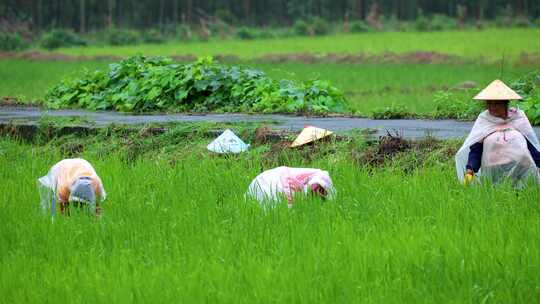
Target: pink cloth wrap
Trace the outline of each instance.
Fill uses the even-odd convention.
[[[258,175],[249,186],[247,195],[255,198],[261,202],[268,200],[278,200],[280,195],[284,195],[290,203],[293,201],[294,193],[302,192],[307,193],[311,187],[316,184],[325,189],[330,197],[335,193],[335,190],[328,172],[319,169],[303,168],[292,168],[283,166],[266,171]]]

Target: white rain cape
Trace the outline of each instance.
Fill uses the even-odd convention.
[[[540,145],[537,137],[529,121],[523,111],[513,108],[509,110],[509,116],[507,120],[490,115],[487,110],[481,113],[478,117],[470,133],[462,146],[455,156],[458,179],[463,183],[471,145],[479,142],[483,142],[483,153],[482,157],[481,168],[477,175],[486,177],[494,181],[498,181],[502,175],[514,178],[517,182],[529,177],[536,178],[540,183],[540,178],[538,170],[527,148],[525,138],[540,152]]]
[[[317,184],[326,190],[328,194],[328,198],[333,199],[336,192],[331,179],[327,171],[317,169],[301,168],[291,168],[284,166],[268,170],[260,174],[253,180],[248,189],[246,196],[253,198],[261,202],[276,202],[285,197],[291,203],[295,192],[307,193],[312,185]]]
[[[218,137],[207,146],[207,149],[213,152],[221,154],[230,153],[237,154],[248,150],[249,146],[246,144],[237,136],[229,129],[227,129]]]
[[[94,185],[96,194],[102,202],[106,197],[106,193],[99,177],[90,163],[83,159],[64,159],[56,164],[49,170],[48,174],[38,179],[38,184],[40,195],[40,203],[42,208],[45,212],[50,209],[51,213],[55,214],[58,207],[58,202],[66,202],[69,200],[71,188],[76,180],[80,177],[89,177]]]

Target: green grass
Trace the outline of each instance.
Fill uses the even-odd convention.
[[[274,165],[308,166],[328,169],[338,190],[338,199],[332,202],[301,200],[291,211],[283,205],[265,212],[255,202],[245,202],[243,196],[250,182],[269,161],[262,156],[267,147],[259,146],[247,154],[232,158],[212,157],[204,150],[205,140],[177,141],[177,146],[153,146],[154,151],[143,157],[127,160],[121,151],[97,141],[87,147],[82,156],[94,164],[109,194],[102,218],[98,220],[80,214],[52,219],[39,213],[36,179],[62,157],[56,145],[31,146],[4,139],[0,141],[0,192],[2,196],[0,203],[0,302],[11,303],[31,302],[110,303],[131,302],[326,303],[423,303],[464,302],[533,303],[540,298],[538,275],[540,271],[540,210],[538,206],[539,188],[529,188],[519,194],[506,187],[493,188],[488,186],[465,188],[457,183],[451,159],[422,166],[407,174],[397,166],[369,170],[350,160],[350,151],[341,149],[311,161],[284,152]]]
[[[496,65],[482,65],[478,64],[460,65],[386,64],[368,64],[356,65],[334,64],[312,64],[289,63],[285,64],[248,64],[266,72],[273,78],[289,78],[299,80],[318,78],[330,80],[333,84],[345,92],[351,104],[351,109],[356,112],[367,115],[377,108],[395,105],[404,105],[410,112],[421,113],[426,113],[434,110],[433,97],[434,91],[455,85],[466,80],[476,81],[481,87],[500,75],[500,67]],[[18,60],[2,60],[0,66],[0,96],[16,96],[25,101],[42,99],[47,89],[67,77],[76,77],[84,69],[105,69],[108,63],[97,61],[69,62],[33,62]],[[504,72],[504,80],[510,80],[518,77],[534,68],[529,66],[516,66],[506,65]]]
[[[539,29],[490,29],[482,31],[417,32],[390,32],[376,33],[346,34],[318,37],[298,37],[282,39],[244,41],[240,40],[214,40],[207,42],[177,42],[158,45],[144,45],[120,47],[103,47],[97,46],[61,49],[57,52],[78,56],[102,56],[106,55],[129,56],[141,53],[147,55],[182,55],[193,54],[198,56],[224,54],[235,55],[246,59],[260,57],[266,54],[285,53],[355,53],[378,54],[389,52],[401,53],[421,51],[430,51],[476,59],[483,58],[491,61],[501,59],[503,54],[510,59],[514,59],[524,52],[531,53],[540,52]]]

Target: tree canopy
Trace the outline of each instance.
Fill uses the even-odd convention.
[[[258,26],[286,26],[292,24],[295,20],[316,17],[321,17],[331,22],[341,22],[345,19],[365,19],[371,11],[383,15],[396,17],[403,20],[413,20],[420,14],[442,14],[454,17],[473,19],[492,19],[498,16],[526,16],[530,18],[540,18],[540,1],[532,0],[354,0],[183,0],[7,0],[0,2],[0,22],[5,25],[16,22],[24,22],[33,30],[38,31],[57,27],[70,28],[82,32],[101,29],[109,26],[139,28],[157,27],[172,23],[183,23],[193,25],[218,19],[231,24]]]

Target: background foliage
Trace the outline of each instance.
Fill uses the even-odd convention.
[[[157,1],[147,0],[136,1],[126,0],[91,0],[73,1],[69,0],[33,1],[3,0],[0,6],[0,15],[5,20],[23,20],[29,23],[33,29],[39,30],[52,27],[64,27],[76,29],[82,32],[91,29],[98,29],[113,25],[125,27],[145,28],[164,25],[168,23],[183,23],[200,25],[214,18],[218,18],[229,24],[260,25],[292,25],[295,20],[320,17],[330,21],[341,21],[347,18],[374,21],[378,15],[393,16],[398,19],[415,20],[422,16],[435,14],[451,16],[461,19],[491,19],[500,18],[499,23],[514,22],[517,16],[540,17],[540,2],[533,0],[496,0],[492,1],[480,0],[469,1],[463,0],[409,0],[240,0],[161,0]]]
[[[521,104],[521,108],[524,110],[532,124],[539,125],[540,123],[540,70],[537,70],[526,75],[517,80],[512,83],[512,87],[523,97],[523,101]]]
[[[174,64],[170,58],[158,57],[147,58],[142,56],[135,56],[110,65],[108,70],[87,71],[82,77],[63,81],[51,89],[45,98],[45,104],[51,108],[70,107],[74,106],[96,110],[110,110],[142,112],[151,111],[190,111],[201,112],[212,111],[229,112],[300,113],[323,113],[344,111],[347,103],[342,92],[325,81],[319,80],[311,80],[300,83],[285,79],[277,81],[266,76],[264,72],[258,70],[217,64],[210,57],[202,58],[192,64]]]

